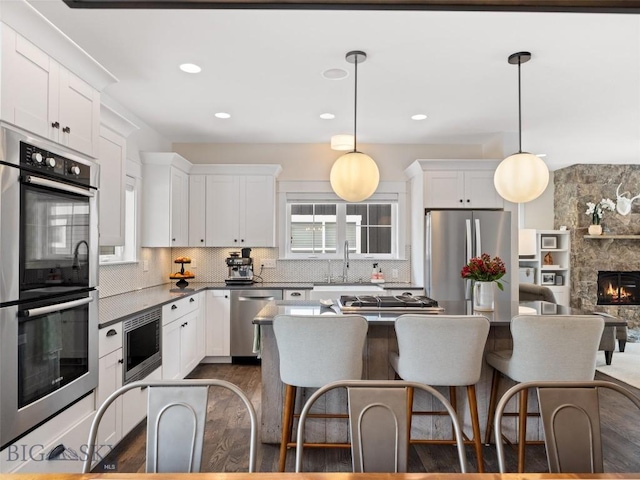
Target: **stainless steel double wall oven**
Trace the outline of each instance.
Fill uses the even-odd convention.
[[[98,167],[88,159],[37,138],[3,127],[0,132],[0,448],[3,448],[96,388],[98,379],[98,357],[97,346],[98,216],[97,201]]]

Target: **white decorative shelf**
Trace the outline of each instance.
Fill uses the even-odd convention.
[[[603,234],[601,235],[586,235],[582,238],[589,239],[601,239],[599,240],[610,239],[612,240],[619,239],[640,240],[640,235],[635,235],[631,234],[625,235],[613,235]]]

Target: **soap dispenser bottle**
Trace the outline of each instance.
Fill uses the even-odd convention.
[[[377,263],[373,263],[373,269],[371,275],[371,281],[374,282],[378,279],[378,271],[377,269],[378,265]]]
[[[378,282],[382,283],[386,280],[384,280],[384,275],[380,267],[378,270],[377,279]]]

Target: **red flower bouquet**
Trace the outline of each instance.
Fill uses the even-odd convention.
[[[497,256],[492,259],[489,254],[484,253],[479,257],[475,257],[470,259],[469,263],[462,268],[461,273],[462,278],[485,282],[495,282],[500,290],[504,290],[503,284],[499,281],[506,273],[505,263]]]

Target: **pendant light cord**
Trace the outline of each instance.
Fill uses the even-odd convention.
[[[358,76],[358,54],[356,54],[354,63],[355,67],[355,71],[354,102],[354,148],[353,153],[357,152],[357,137],[356,133],[357,129],[357,98]]]
[[[521,149],[522,139],[522,118],[521,95],[521,58],[522,57],[518,56],[518,101],[519,123],[519,153],[522,153],[522,147]]]

